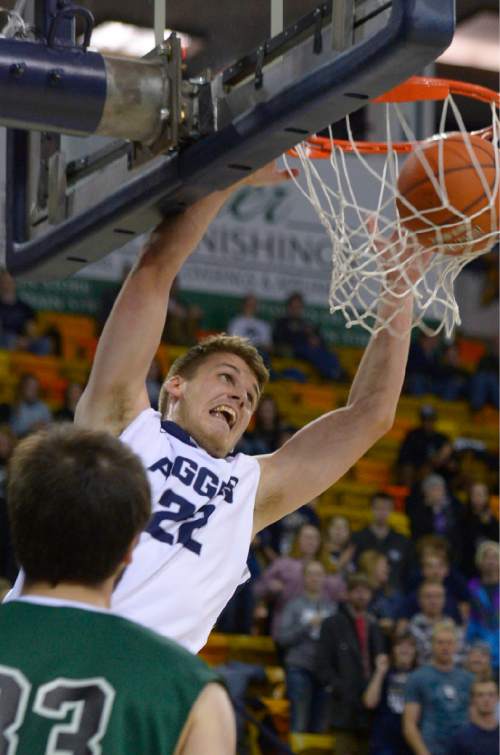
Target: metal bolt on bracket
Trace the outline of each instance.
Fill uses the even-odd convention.
[[[49,84],[52,85],[56,85],[62,81],[63,75],[63,71],[60,69],[53,69],[49,74]]]
[[[23,76],[26,70],[26,65],[23,63],[15,63],[10,66],[9,71],[11,75],[15,78],[19,78]]]

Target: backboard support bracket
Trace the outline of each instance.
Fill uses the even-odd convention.
[[[136,236],[144,233],[169,214],[180,212],[188,205],[212,191],[226,187],[241,177],[243,171],[255,170],[293,146],[304,137],[341,118],[422,69],[451,43],[454,30],[454,0],[396,0],[383,4],[384,24],[364,37],[362,20],[366,4],[351,0],[320,4],[321,32],[317,15],[311,14],[299,24],[303,37],[290,44],[288,39],[298,31],[288,28],[262,46],[264,51],[251,53],[218,75],[211,83],[200,82],[205,92],[210,86],[214,118],[212,131],[197,140],[136,167],[109,196],[57,224],[33,229],[29,224],[27,184],[30,162],[26,133],[8,129],[7,141],[5,221],[6,235],[2,262],[14,276],[36,280],[68,278],[83,266],[97,260]],[[130,160],[130,151],[116,143],[121,160]],[[67,182],[74,192],[78,165]],[[108,168],[112,161],[109,153],[101,158]],[[79,166],[89,180],[90,166]],[[255,87],[258,71],[262,77],[261,86]],[[347,20],[355,9],[350,32]],[[338,30],[333,29],[332,11]],[[58,217],[59,205],[52,208]],[[277,57],[281,61],[267,65]]]

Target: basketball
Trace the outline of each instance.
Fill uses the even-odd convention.
[[[418,242],[424,247],[441,246],[444,254],[459,255],[469,251],[479,251],[482,237],[497,230],[499,225],[498,188],[496,181],[495,148],[492,143],[477,136],[454,133],[442,138],[432,138],[422,144],[404,163],[398,178],[398,190],[411,207],[396,196],[397,209],[403,226],[417,235]],[[448,202],[438,194],[437,186],[445,186]],[[494,238],[485,241],[485,251],[494,244]],[[472,151],[482,172],[481,176],[472,158]],[[485,184],[490,188],[490,196],[485,192]],[[496,187],[495,200],[490,199]],[[432,180],[431,173],[435,176],[435,185]],[[461,215],[465,215],[472,220],[464,219]]]

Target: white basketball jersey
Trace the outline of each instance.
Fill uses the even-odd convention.
[[[248,575],[246,564],[252,533],[255,498],[260,475],[260,467],[257,459],[241,454],[220,459],[212,457],[174,422],[162,422],[160,413],[148,408],[136,418],[120,437],[141,459],[147,470],[152,492],[153,515],[134,552],[132,563],[126,570],[113,594],[112,611],[138,622],[180,643],[193,652],[197,652],[203,647],[218,616],[238,586]]]

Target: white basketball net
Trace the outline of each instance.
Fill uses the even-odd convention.
[[[454,283],[462,268],[476,257],[490,250],[499,237],[498,207],[500,170],[499,151],[495,150],[496,176],[493,187],[489,186],[480,164],[470,145],[470,138],[457,105],[451,94],[443,101],[439,134],[445,134],[445,121],[452,115],[460,132],[465,138],[472,162],[479,176],[488,200],[488,209],[491,213],[491,233],[478,239],[473,227],[475,217],[485,212],[484,206],[470,217],[451,208],[455,221],[439,228],[403,198],[396,187],[399,169],[407,155],[398,153],[393,149],[395,126],[399,125],[406,140],[415,144],[417,140],[398,103],[384,103],[387,153],[376,158],[360,152],[353,137],[350,121],[346,118],[351,155],[338,146],[332,147],[330,158],[331,176],[327,181],[319,174],[318,163],[328,162],[310,159],[311,146],[306,142],[295,148],[302,165],[301,177],[295,183],[314,208],[331,241],[333,268],[330,295],[331,312],[343,312],[347,328],[358,324],[373,334],[389,328],[399,309],[392,307],[391,317],[381,317],[379,304],[395,297],[405,298],[411,290],[416,302],[412,327],[418,327],[428,334],[436,334],[442,330],[450,337],[455,326],[460,324],[460,314],[454,295]],[[412,217],[418,217],[431,229],[435,229],[439,243],[433,247],[424,268],[421,246],[416,243],[416,237],[402,226],[395,205],[396,196],[411,209]],[[457,248],[443,240],[442,232],[457,228],[462,231],[466,223],[467,250],[455,256],[445,253]],[[442,168],[436,177],[424,156],[421,161],[445,209],[450,208]],[[490,107],[493,145],[499,145],[500,127],[498,112],[493,102]],[[367,189],[362,185],[370,180],[377,187],[371,207],[363,206],[361,195]],[[396,294],[389,282],[391,273],[399,273],[401,281]],[[417,282],[411,281],[406,271],[420,263]],[[404,245],[412,250],[405,260],[401,260],[401,250]],[[354,181],[353,164],[359,160]],[[438,324],[430,326],[429,319]]]
[[[0,37],[9,38],[27,39],[31,38],[33,30],[24,20],[22,16],[26,5],[26,0],[17,0],[13,9],[6,9],[0,6]]]

